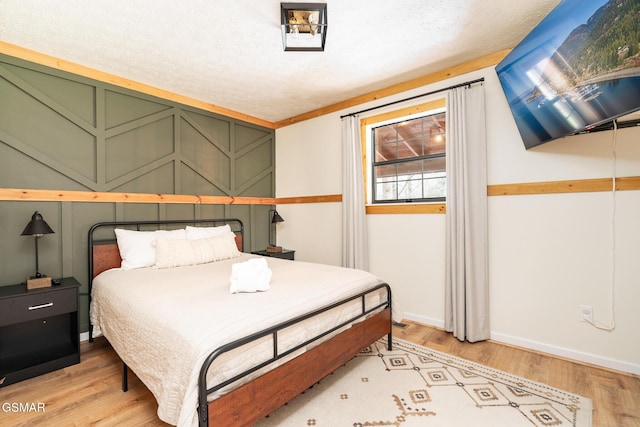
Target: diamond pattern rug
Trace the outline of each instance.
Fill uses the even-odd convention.
[[[489,427],[506,426],[510,427],[527,426],[591,426],[592,403],[589,399],[424,347],[394,338],[392,351],[387,351],[385,338],[366,348],[356,357],[314,386],[257,424],[260,427],[283,426],[353,427],[382,426],[412,427],[417,426],[485,426]]]

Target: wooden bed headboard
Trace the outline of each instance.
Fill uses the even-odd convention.
[[[122,228],[140,231],[151,231],[161,229],[169,230],[183,227],[187,225],[196,226],[218,226],[228,224],[236,235],[235,239],[239,250],[244,252],[244,228],[241,220],[233,218],[223,218],[221,219],[205,219],[150,221],[137,221],[103,222],[94,224],[89,230],[88,239],[89,309],[91,305],[92,282],[95,277],[102,272],[112,268],[120,267],[121,259],[114,231],[115,228]],[[89,341],[93,342],[93,326],[90,320],[89,331]],[[96,239],[96,234],[100,234],[100,239]]]
[[[244,251],[244,242],[243,238],[244,230],[243,223],[238,219],[230,219],[177,220],[155,221],[137,221],[105,222],[94,224],[89,231],[89,274],[90,292],[91,290],[91,282],[97,275],[109,269],[120,267],[122,261],[120,255],[115,237],[108,239],[96,240],[94,235],[98,229],[111,229],[112,234],[115,228],[121,228],[134,229],[138,231],[150,231],[158,229],[172,229],[165,226],[174,226],[186,225],[199,226],[215,226],[229,224],[232,230],[236,235],[235,239],[239,250]]]

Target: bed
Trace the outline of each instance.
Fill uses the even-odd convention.
[[[391,291],[389,285],[365,271],[261,256],[244,253],[244,227],[239,219],[104,222],[93,225],[89,230],[90,342],[96,333],[103,333],[123,362],[123,390],[126,390],[126,372],[129,367],[151,391],[158,402],[158,415],[163,421],[180,426],[205,425],[228,426],[253,424],[287,402],[348,361],[363,348],[386,335],[391,344]],[[195,263],[178,261],[185,253],[181,226],[193,233],[195,242],[185,239],[192,246],[215,240],[198,235],[201,231],[225,228],[232,234],[216,241],[224,240],[226,245],[222,250],[216,247],[213,261]],[[229,292],[236,266],[250,262],[266,264],[270,275],[270,288],[265,291]],[[120,238],[125,231],[129,234],[147,235],[160,233],[152,245],[157,251],[154,265],[127,267],[132,253],[136,256],[145,251],[127,251],[126,240]]]

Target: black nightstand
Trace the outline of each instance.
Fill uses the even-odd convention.
[[[80,283],[73,277],[60,279],[61,284],[27,291],[25,284],[5,286],[0,287],[0,387],[4,386],[72,365],[80,362],[78,303]]]
[[[253,254],[272,257],[290,260],[294,260],[294,258],[295,250],[291,250],[283,249],[282,252],[267,252],[266,250],[254,251],[251,253]]]

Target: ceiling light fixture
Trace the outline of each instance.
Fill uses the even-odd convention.
[[[281,20],[283,47],[285,51],[324,51],[327,27],[327,3],[281,3]]]

